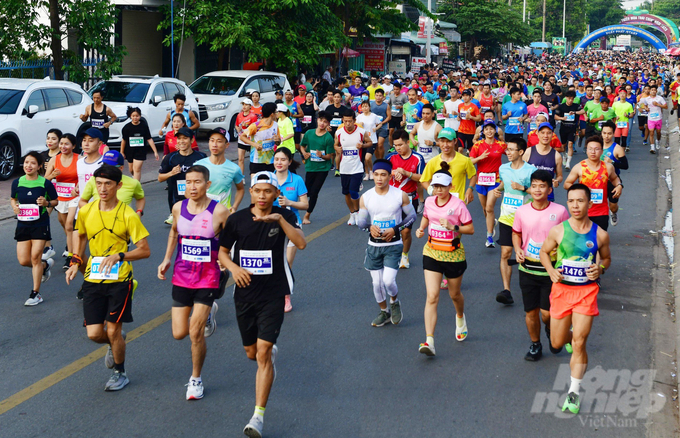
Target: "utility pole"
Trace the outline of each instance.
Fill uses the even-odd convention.
[[[563,0],[563,25],[562,38],[565,38],[565,34],[566,18],[566,0]]]
[[[426,17],[426,59],[427,64],[431,64],[431,19],[428,17]],[[428,12],[432,13],[431,12],[431,4],[432,0],[428,0]]]
[[[526,22],[526,0],[524,0],[523,3],[523,22]]]
[[[546,0],[543,0],[543,14],[542,33],[542,42],[545,42],[545,29],[546,11]]]

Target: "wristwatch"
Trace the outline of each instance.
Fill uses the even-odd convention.
[[[125,258],[125,253],[123,252],[119,252],[118,254],[120,258],[120,262],[123,262]]]

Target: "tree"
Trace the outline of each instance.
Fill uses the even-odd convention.
[[[546,20],[545,24],[546,32],[545,42],[551,42],[553,37],[562,37],[563,31],[563,9],[566,4],[566,14],[564,34],[568,41],[578,41],[585,35],[586,27],[586,0],[546,0]],[[535,29],[541,29],[543,24],[543,0],[529,0],[527,3],[527,9],[531,11],[531,26]]]
[[[85,82],[89,77],[89,73],[82,63],[81,57],[73,51],[63,49],[63,42],[70,37],[74,37],[79,48],[86,51],[94,51],[102,60],[95,67],[95,76],[107,78],[122,71],[122,59],[126,53],[124,47],[113,45],[114,34],[113,29],[116,19],[115,5],[108,0],[1,0],[0,5],[0,52],[8,59],[25,59],[27,48],[31,51],[44,51],[50,48],[55,78],[63,79],[66,73],[69,80],[80,83]],[[39,16],[41,11],[49,11],[49,24],[40,23]]]
[[[619,24],[621,20],[625,15],[625,12],[622,7],[620,0],[589,0],[587,4],[587,15],[591,31],[607,26],[612,25]]]
[[[638,8],[649,11],[650,14],[656,15],[670,19],[676,23],[676,25],[680,26],[680,0],[656,0],[652,2],[646,1]]]

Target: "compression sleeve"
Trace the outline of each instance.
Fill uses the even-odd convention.
[[[629,164],[626,156],[624,156],[620,158],[619,157],[618,162],[614,162],[613,164],[615,168],[625,170],[629,169]]]
[[[400,223],[394,227],[395,235],[399,234],[399,232],[415,222],[417,215],[415,210],[412,204],[408,202],[408,204],[402,206],[402,211],[405,216],[401,223]]]
[[[356,221],[356,225],[361,229],[367,229],[371,226],[371,221],[370,216],[367,209],[360,209],[358,213],[357,214]]]

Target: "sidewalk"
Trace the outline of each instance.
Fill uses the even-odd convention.
[[[23,174],[18,172],[15,176],[5,181],[0,181],[0,220],[4,220],[14,218],[15,216],[10,203],[10,196],[12,181]],[[152,153],[150,151],[144,164],[141,179],[142,184],[157,181],[158,171],[162,157],[156,162]],[[238,158],[237,142],[230,142],[225,154],[227,159],[236,162]],[[208,142],[206,138],[199,138],[198,142],[199,150],[207,155],[211,155],[208,148]],[[124,174],[131,176],[127,164],[124,168]]]

